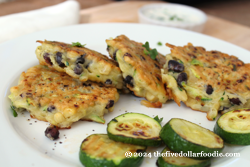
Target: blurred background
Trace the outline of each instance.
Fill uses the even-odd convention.
[[[168,0],[167,2],[186,4],[200,9],[206,13],[210,15],[225,19],[234,22],[247,26],[250,26],[250,0],[194,0]],[[66,0],[0,0],[0,16],[27,11],[28,11],[58,4]],[[107,4],[118,1],[119,0],[77,0],[80,4],[82,10],[88,8],[102,5]]]

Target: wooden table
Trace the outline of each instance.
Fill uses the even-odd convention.
[[[137,11],[141,6],[152,3],[163,3],[165,2],[139,1],[125,1],[121,2],[116,2],[109,4],[91,8],[85,9],[80,11],[81,18],[80,22],[83,23],[112,22],[125,22],[138,23]],[[212,16],[208,15],[208,19],[204,29],[203,34],[215,37],[229,42],[246,49],[250,51],[250,27],[245,26]]]

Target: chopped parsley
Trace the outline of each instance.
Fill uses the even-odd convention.
[[[134,70],[133,77],[136,75],[136,70]]]
[[[162,42],[158,42],[157,45],[162,46]]]
[[[163,117],[161,118],[158,117],[158,115],[153,118],[156,120],[160,125],[163,119]]]
[[[202,101],[211,101],[213,99],[211,98],[201,98]]]
[[[179,63],[184,64],[181,60],[177,60]]]
[[[66,66],[69,66],[69,64],[66,60]]]
[[[14,117],[17,117],[18,115],[16,111],[16,109],[12,104],[10,107],[12,111]]]
[[[117,119],[113,118],[115,119],[111,119],[113,120],[111,121],[118,122]]]
[[[179,87],[177,88],[181,91],[183,90]]]
[[[95,76],[99,77],[101,76],[97,75]]]
[[[200,61],[196,59],[192,59],[191,64],[194,65],[203,66],[203,65]]]
[[[172,16],[168,19],[173,20],[183,21],[183,19],[178,17],[177,15],[174,15]]]
[[[75,47],[83,47],[87,44],[82,45],[80,42],[72,42],[72,45],[70,46]]]
[[[142,45],[145,49],[144,48],[144,53],[148,55],[154,60],[155,60],[155,59],[158,54],[157,50],[155,49],[150,50],[149,43],[150,42],[147,42],[143,45]]]
[[[233,71],[237,71],[236,65],[233,64]]]

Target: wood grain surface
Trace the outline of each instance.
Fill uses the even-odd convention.
[[[138,9],[144,5],[152,3],[163,3],[165,2],[149,1],[125,1],[121,2],[116,2],[109,4],[91,8],[81,10],[80,14],[81,16],[81,23],[87,23],[108,22],[125,22],[138,23],[138,17],[137,13]],[[250,51],[250,27],[245,26],[212,16],[208,15],[208,19],[204,29],[203,34],[204,34],[218,38],[236,45],[246,49]]]

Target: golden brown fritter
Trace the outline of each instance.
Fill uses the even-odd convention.
[[[248,78],[249,65],[246,65],[236,57],[217,51],[207,51],[202,47],[195,47],[190,43],[183,47],[179,47],[169,44],[165,44],[171,48],[171,54],[166,56],[167,62],[162,72],[163,82],[166,83],[169,93],[179,106],[182,100],[188,107],[198,111],[207,112],[207,118],[212,121],[217,115],[218,111],[223,110],[230,110],[234,108],[240,108],[248,106],[247,101],[250,97],[250,93],[247,89],[250,82]]]
[[[84,82],[88,80],[102,83],[106,86],[111,87],[115,87],[119,89],[122,89],[124,85],[122,75],[117,63],[113,60],[102,54],[84,47],[79,47],[64,43],[60,42],[52,41],[48,41],[36,41],[43,45],[37,47],[36,52],[37,57],[41,65],[47,65],[49,68],[54,69],[60,72],[66,72],[67,74]]]
[[[23,108],[29,111],[31,116],[39,120],[46,121],[60,128],[70,128],[71,124],[81,119],[95,121],[101,123],[105,122],[103,115],[114,108],[114,104],[119,98],[116,88],[111,88],[103,87],[102,85],[87,81],[88,82],[83,83],[79,80],[71,77],[64,73],[59,72],[50,69],[46,66],[39,65],[33,67],[22,73],[18,85],[11,88],[9,97],[16,108]]]
[[[120,35],[114,39],[106,40],[108,46],[108,50],[111,57],[118,62],[120,68],[123,74],[125,81],[126,85],[135,95],[140,97],[144,97],[151,102],[159,102],[164,103],[168,100],[168,96],[166,91],[162,82],[161,73],[161,65],[158,61],[154,60],[148,55],[144,53],[145,48],[141,45],[143,44],[131,40],[124,35]],[[158,55],[156,60],[160,60],[163,58],[159,58],[163,55]]]

